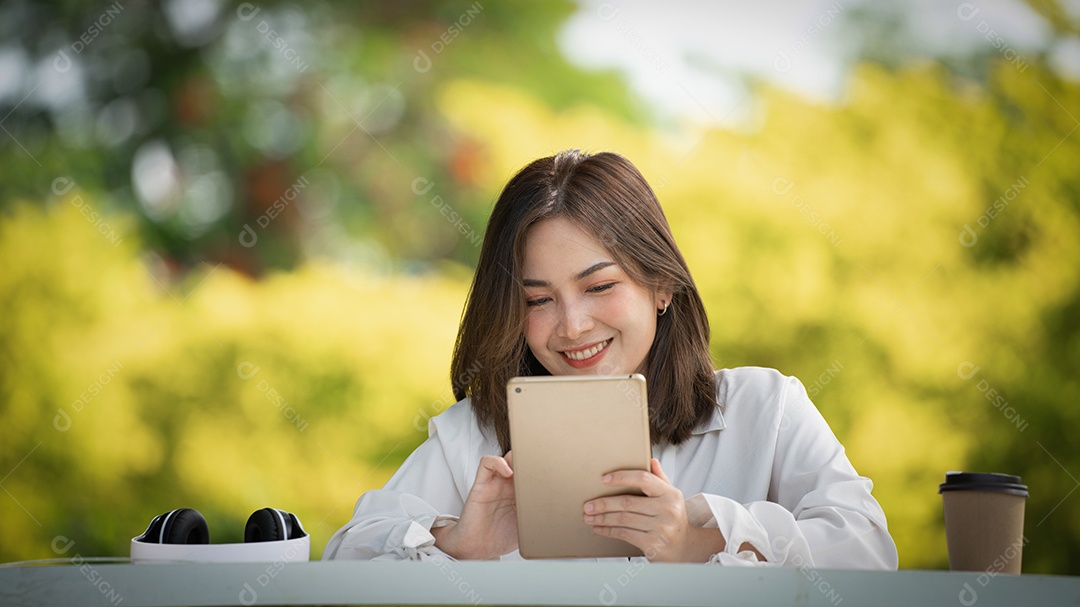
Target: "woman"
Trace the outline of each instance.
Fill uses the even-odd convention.
[[[897,553],[868,478],[857,476],[841,446],[796,379],[762,367],[714,371],[709,351],[709,328],[703,304],[653,191],[633,164],[618,154],[571,151],[533,161],[508,182],[492,213],[453,354],[451,380],[458,402],[429,423],[429,439],[412,454],[382,490],[366,492],[357,503],[353,519],[331,538],[322,558],[426,559],[440,554],[462,559],[519,559],[505,383],[515,375],[642,374],[647,378],[653,458],[650,471],[618,471],[604,482],[641,491],[643,495],[602,498],[583,504],[582,518],[599,534],[619,538],[639,547],[650,561],[896,569]]]

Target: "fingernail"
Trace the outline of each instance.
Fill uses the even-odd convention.
[[[585,522],[589,523],[593,522],[593,521],[595,517],[591,515],[586,515],[584,518]]]
[[[610,483],[612,480],[612,474],[608,474],[603,477],[602,482],[606,484],[606,483]]]
[[[587,513],[591,513],[595,510],[593,503],[590,502],[585,504],[584,508]]]

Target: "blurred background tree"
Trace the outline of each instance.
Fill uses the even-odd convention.
[[[216,541],[238,541],[247,513],[270,504],[297,512],[312,533],[315,558],[363,490],[379,487],[426,434],[426,420],[453,404],[445,369],[489,208],[506,178],[528,161],[567,147],[619,151],[639,165],[657,191],[710,309],[717,365],[766,365],[801,378],[862,473],[873,478],[905,567],[946,567],[938,484],[950,468],[1020,473],[1030,485],[1024,571],[1078,574],[1080,456],[1067,438],[1079,392],[1080,148],[1080,85],[1060,64],[1060,49],[1079,44],[1076,11],[1052,2],[1031,3],[1047,34],[1032,46],[1001,36],[964,50],[942,44],[920,12],[878,3],[836,4],[809,18],[849,67],[839,98],[827,101],[792,92],[766,76],[735,74],[753,108],[741,123],[674,119],[636,89],[634,77],[611,68],[584,67],[565,39],[576,22],[599,19],[662,79],[676,73],[675,58],[659,53],[652,25],[614,5],[411,2],[385,5],[187,2],[95,4],[6,1],[0,8],[0,409],[1,561],[49,557],[54,536],[71,537],[82,555],[126,555],[128,541],[158,512],[188,504],[208,514]],[[946,14],[981,35],[992,9]],[[704,80],[731,75],[701,60]],[[694,98],[710,117],[725,113]]]

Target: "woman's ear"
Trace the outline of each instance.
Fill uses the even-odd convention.
[[[658,312],[667,308],[670,304],[672,300],[673,294],[672,290],[661,289],[656,292],[655,301],[655,306]]]

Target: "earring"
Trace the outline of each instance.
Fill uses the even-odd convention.
[[[670,301],[666,301],[668,302],[664,302],[664,306],[662,310],[658,311],[658,316],[662,316],[665,315],[668,310],[669,304],[670,306]]]

